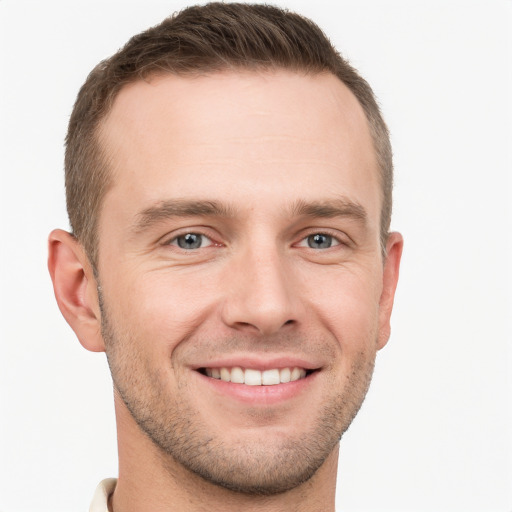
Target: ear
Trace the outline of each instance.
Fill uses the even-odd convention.
[[[377,346],[379,350],[384,347],[389,338],[391,329],[390,324],[390,320],[399,274],[399,269],[403,246],[403,239],[400,233],[394,232],[389,235],[386,247],[386,257],[384,262],[383,277],[383,285],[379,305],[379,332]]]
[[[96,281],[89,261],[82,246],[72,234],[62,230],[53,230],[49,237],[49,248],[48,267],[52,279],[55,295],[60,311],[77,336],[81,344],[87,349],[95,352],[104,351],[104,343],[101,334],[101,314],[99,306]]]

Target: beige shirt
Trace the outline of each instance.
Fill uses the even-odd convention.
[[[100,482],[95,491],[89,510],[89,512],[108,512],[108,498],[113,492],[117,483],[117,479],[113,478],[109,478],[104,480]]]

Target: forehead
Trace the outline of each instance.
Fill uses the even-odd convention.
[[[276,72],[228,72],[192,78],[164,75],[126,85],[121,91],[100,129],[100,141],[108,153],[113,177],[113,186],[105,199],[121,197],[142,208],[170,196],[182,198],[229,195],[244,204],[256,203],[263,197],[278,200],[317,199],[322,190],[342,194],[349,190],[355,201],[361,203],[366,195],[367,208],[378,213],[380,200],[376,159],[365,115],[357,100],[344,84],[332,74],[307,75],[280,71]],[[203,197],[218,200],[224,197]]]

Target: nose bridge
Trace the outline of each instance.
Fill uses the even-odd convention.
[[[268,241],[252,244],[239,254],[228,270],[228,280],[224,308],[224,320],[230,327],[240,330],[250,330],[259,332],[266,335],[276,332],[286,325],[297,323],[300,316],[298,298],[294,292],[294,285],[293,276],[287,263],[286,255],[278,247],[276,243]]]

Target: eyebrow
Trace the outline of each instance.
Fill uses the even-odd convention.
[[[230,205],[212,200],[196,200],[174,199],[162,201],[153,206],[147,208],[138,213],[133,228],[134,233],[139,233],[156,224],[174,217],[196,217],[200,216],[232,218],[236,213]],[[290,209],[292,216],[303,216],[321,218],[328,218],[343,217],[352,218],[365,224],[367,220],[366,210],[359,204],[345,198],[320,201],[313,201],[297,200]]]
[[[345,198],[340,198],[316,202],[308,202],[300,200],[295,203],[292,208],[292,214],[299,216],[317,217],[324,218],[347,217],[366,224],[368,216],[364,207],[358,203]]]
[[[134,230],[136,233],[144,230],[153,225],[170,218],[177,217],[211,216],[224,217],[233,217],[233,210],[227,205],[214,201],[174,199],[172,200],[165,200],[138,213],[134,226]]]

